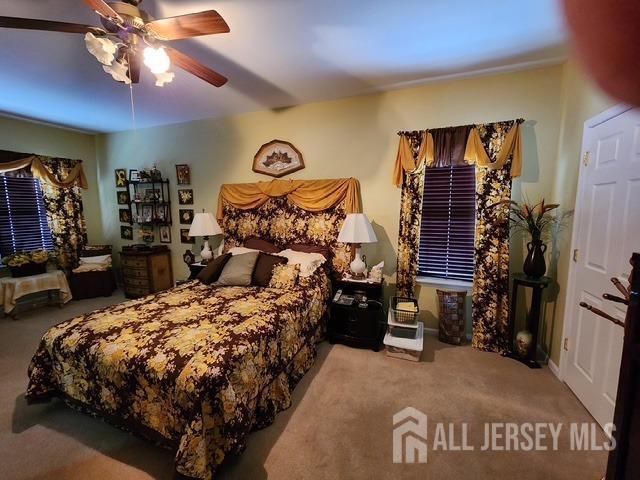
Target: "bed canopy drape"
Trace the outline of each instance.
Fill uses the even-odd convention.
[[[520,127],[523,120],[517,120],[420,131],[399,132],[400,140],[393,173],[393,184],[402,188],[399,229],[397,275],[397,289],[399,295],[414,295],[418,264],[425,170],[429,168],[471,164],[476,164],[476,225],[474,244],[474,276],[472,300],[473,338],[472,344],[475,348],[502,353],[508,349],[509,235],[506,206],[495,206],[499,201],[511,199],[512,178],[520,175],[522,166],[522,145]]]

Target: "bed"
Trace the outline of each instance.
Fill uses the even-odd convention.
[[[320,268],[310,277],[300,279],[297,286],[288,290],[254,287],[216,287],[194,280],[169,290],[95,311],[61,323],[46,332],[29,366],[29,384],[26,395],[28,402],[42,401],[57,396],[81,411],[98,415],[119,426],[176,449],[175,468],[178,477],[210,479],[226,456],[242,452],[248,432],[271,424],[277,413],[290,405],[292,389],[313,363],[317,343],[323,334],[327,307],[331,293],[330,273],[347,262],[344,246],[336,242],[337,234],[345,214],[345,202],[341,201],[322,211],[311,212],[299,207],[284,195],[270,197],[257,208],[238,208],[229,202],[222,202],[225,217],[221,218],[227,249],[240,244],[249,236],[259,235],[281,245],[292,241],[325,245],[332,253],[326,268]]]

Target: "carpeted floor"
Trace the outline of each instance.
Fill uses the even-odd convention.
[[[450,347],[429,336],[420,364],[388,358],[384,354],[322,343],[316,363],[295,390],[293,406],[279,415],[272,426],[250,435],[246,451],[238,457],[230,459],[215,478],[222,479],[372,479],[376,478],[483,479],[600,479],[606,466],[606,453],[569,451],[568,422],[592,422],[591,418],[567,388],[546,369],[535,371],[513,361],[466,347]],[[48,307],[25,313],[16,321],[0,318],[0,477],[4,479],[103,480],[172,479],[172,453],[93,418],[73,411],[59,401],[28,407],[22,396],[27,383],[26,368],[42,333],[50,326],[80,313],[121,301],[123,296],[118,294],[111,298],[73,302],[62,309]],[[456,446],[461,443],[459,422],[469,423],[469,443],[476,447],[475,451],[429,451],[427,464],[393,464],[392,459],[392,415],[407,406],[413,406],[428,415],[430,445],[436,422],[455,422]],[[485,422],[561,422],[565,424],[558,451],[534,452],[481,451]]]

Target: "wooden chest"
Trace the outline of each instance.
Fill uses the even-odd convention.
[[[136,298],[173,287],[173,279],[170,250],[165,250],[158,252],[134,252],[125,251],[121,252],[121,258],[124,286],[124,290],[126,298]]]

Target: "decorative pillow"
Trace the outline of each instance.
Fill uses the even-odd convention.
[[[276,265],[285,264],[287,263],[287,258],[282,257],[260,252],[252,277],[252,283],[250,284],[263,287],[268,287],[271,279],[273,270]]]
[[[106,264],[111,265],[112,261],[112,254],[107,254],[109,255],[104,255],[84,257],[80,257],[79,260],[80,265],[87,264]]]
[[[308,253],[300,252],[289,249],[278,252],[279,256],[287,257],[289,264],[298,264],[300,267],[300,277],[308,277],[312,275],[318,267],[319,267],[327,260],[324,256],[318,253]]]
[[[317,253],[323,255],[327,259],[329,259],[330,253],[329,247],[324,247],[319,245],[305,244],[287,244],[285,249],[295,250],[293,251],[308,253]]]
[[[276,246],[272,243],[266,240],[256,237],[251,237],[245,241],[244,246],[246,248],[258,250],[268,253],[278,253],[281,249]]]
[[[248,286],[251,284],[252,276],[257,260],[259,253],[257,250],[242,254],[232,255],[226,263],[218,279],[213,285],[226,286]]]
[[[293,288],[296,285],[300,271],[300,265],[296,264],[281,264],[275,266],[273,269],[272,276],[268,285],[270,288],[289,289]]]
[[[217,281],[227,262],[233,256],[229,253],[227,253],[217,257],[207,264],[207,266],[200,271],[196,278],[205,284],[209,284],[213,282]]]
[[[232,254],[234,256],[249,253],[255,252],[256,253],[260,253],[260,250],[243,247],[233,247],[228,250],[228,253]]]

